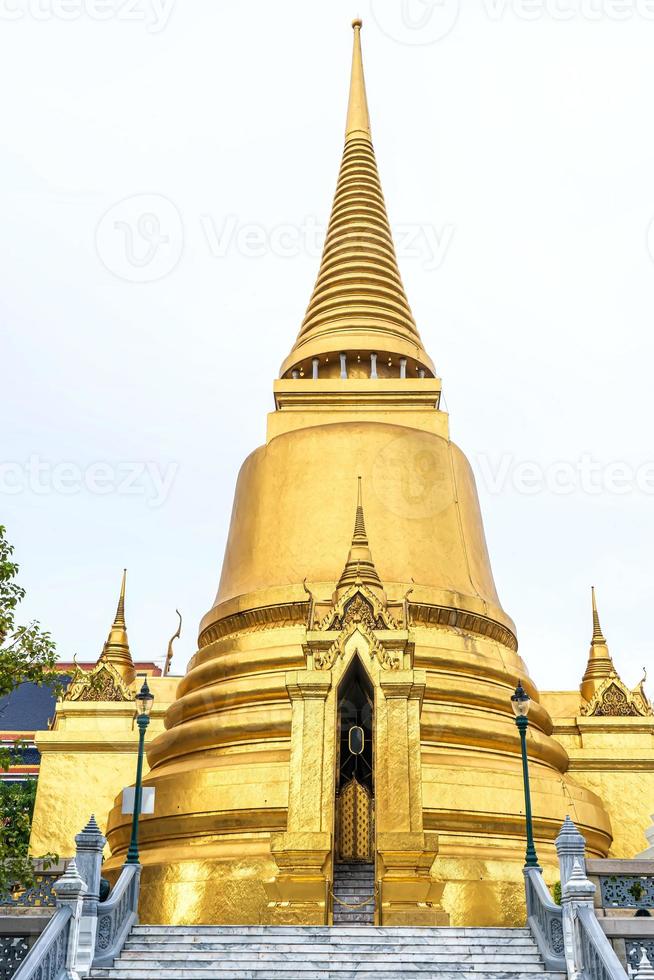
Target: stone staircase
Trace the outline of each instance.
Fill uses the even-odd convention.
[[[93,969],[90,976],[99,980],[199,980],[204,977],[225,980],[379,980],[414,978],[421,980],[537,980],[565,980],[564,974],[546,972],[537,948],[527,929],[419,928],[383,928],[358,924],[354,926],[325,927],[207,926],[190,927],[138,926],[132,930],[122,954],[111,969]]]
[[[374,864],[335,864],[334,869],[333,892],[333,922],[335,926],[363,924],[373,925],[374,919],[375,905],[374,892]],[[362,905],[368,900],[367,904]]]

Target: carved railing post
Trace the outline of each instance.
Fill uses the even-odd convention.
[[[586,876],[578,860],[575,859],[570,876],[562,887],[563,931],[566,966],[569,979],[584,975],[584,952],[580,934],[577,923],[577,919],[580,908],[587,907],[594,916],[594,904],[595,886]]]
[[[636,972],[634,976],[634,980],[654,980],[654,968],[649,960],[645,950],[643,948],[642,956]]]
[[[103,849],[106,843],[106,838],[101,832],[93,814],[84,829],[75,837],[76,845],[76,865],[79,873],[86,884],[87,890],[83,900],[78,942],[77,967],[85,976],[90,971],[94,955],[98,920],[97,915],[98,909]]]
[[[584,876],[586,872],[585,859],[585,839],[568,815],[565,819],[555,843],[558,855],[560,870],[561,889],[571,877],[575,862],[578,862]]]
[[[74,859],[68,864],[65,874],[53,885],[59,907],[69,907],[71,912],[67,946],[65,953],[64,970],[63,974],[57,974],[53,971],[52,976],[62,976],[72,980],[79,980],[78,964],[77,960],[80,925],[82,914],[83,899],[87,891],[87,886],[80,876]]]

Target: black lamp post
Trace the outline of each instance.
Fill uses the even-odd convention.
[[[520,736],[524,787],[527,844],[525,858],[525,867],[539,868],[538,860],[534,843],[527,750],[526,743],[526,734],[528,726],[528,714],[531,702],[529,697],[519,681],[514,694],[511,698],[511,702]]]
[[[126,864],[139,864],[138,835],[138,829],[142,798],[142,776],[145,733],[150,721],[150,714],[154,697],[150,691],[147,682],[147,678],[145,678],[141,689],[137,695],[135,700],[137,715],[137,723],[139,730],[139,740],[136,777],[133,808],[132,830],[131,839],[126,858]]]

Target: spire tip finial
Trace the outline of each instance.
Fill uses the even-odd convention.
[[[357,17],[353,22],[354,36],[353,52],[348,109],[346,128],[346,142],[350,139],[365,139],[371,142],[371,133],[363,67],[360,32],[363,21]]]

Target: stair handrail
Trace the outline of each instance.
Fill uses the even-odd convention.
[[[592,907],[582,906],[576,909],[575,920],[576,930],[577,975],[586,980],[627,980],[628,976],[616,954],[610,942],[603,931]]]
[[[50,980],[64,980],[71,977],[78,977],[76,970],[76,962],[83,901],[87,891],[87,886],[80,876],[73,858],[69,863],[64,874],[53,886],[57,904],[57,909],[15,973],[13,980],[41,980],[46,977]]]
[[[133,926],[138,923],[138,904],[140,888],[141,864],[125,864],[117,881],[107,900],[98,904],[97,911],[98,918],[93,961],[93,968],[113,966],[114,961],[121,951]]]
[[[73,911],[69,906],[57,908],[49,920],[45,928],[29,951],[13,976],[12,980],[35,980],[37,973],[43,967],[41,975],[54,976],[55,980],[61,980],[65,975],[65,967],[66,953],[68,948],[70,928]]]
[[[566,971],[565,948],[563,929],[563,910],[554,900],[544,880],[540,868],[524,867],[528,925],[548,970],[555,972],[562,972]]]

